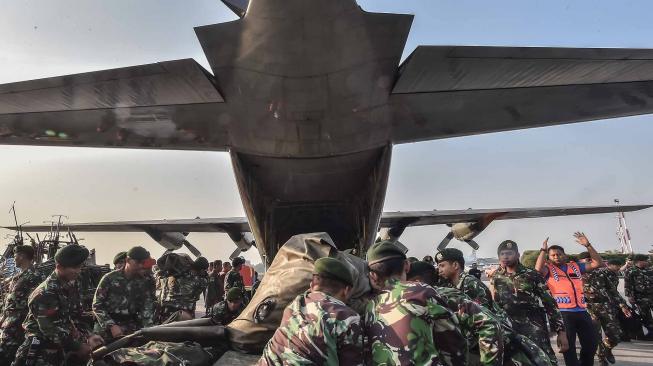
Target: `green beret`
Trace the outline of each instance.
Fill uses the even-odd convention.
[[[241,257],[237,257],[232,260],[232,265],[235,267],[241,265],[245,263],[245,260]]]
[[[431,274],[436,274],[436,269],[432,264],[421,261],[411,263],[410,269],[407,275],[408,279],[430,273]]]
[[[519,249],[517,243],[511,240],[505,240],[498,246],[497,253],[499,254],[501,251],[506,250],[511,250],[519,253]]]
[[[138,246],[131,248],[127,253],[127,257],[131,259],[139,261],[143,261],[149,259],[150,257],[150,253],[144,248],[140,246]]]
[[[21,253],[28,255],[30,258],[34,258],[35,253],[34,248],[30,245],[20,245],[15,247],[13,251],[15,255]]]
[[[88,249],[79,245],[73,244],[71,245],[67,245],[61,248],[56,252],[55,257],[55,262],[60,265],[66,267],[76,267],[82,265],[89,255]]]
[[[391,259],[399,258],[406,259],[406,255],[404,250],[405,246],[399,242],[390,240],[385,240],[373,244],[367,252],[367,260],[369,265],[371,265]]]
[[[346,264],[339,260],[334,258],[327,257],[323,257],[315,261],[314,271],[313,272],[314,274],[337,280],[349,286],[353,286],[353,280],[350,269]]]
[[[239,300],[243,300],[243,296],[242,291],[238,288],[232,288],[227,291],[226,298],[226,300],[232,302]]]
[[[407,258],[407,259],[410,263],[414,263],[419,261],[419,259],[415,257],[411,257],[413,256]]]
[[[633,261],[648,261],[649,259],[649,257],[647,255],[643,254],[636,254],[634,257]]]
[[[114,257],[113,262],[114,265],[118,263],[118,262],[125,261],[127,257],[127,252],[122,251],[124,252],[120,252]]]
[[[616,258],[613,258],[608,260],[608,265],[616,265],[621,266],[623,264],[620,260]]]
[[[436,254],[435,259],[437,263],[443,262],[441,261],[457,262],[461,263],[464,267],[464,257],[463,253],[459,249],[453,248],[445,248]]]
[[[581,253],[576,257],[580,260],[587,259],[591,257],[589,253],[590,252],[583,252]]]
[[[199,257],[194,261],[193,266],[193,268],[197,270],[205,270],[209,268],[209,264],[208,260],[204,257]]]

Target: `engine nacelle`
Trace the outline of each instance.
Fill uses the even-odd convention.
[[[470,222],[466,223],[456,223],[451,226],[451,231],[455,239],[466,242],[472,240],[482,232],[482,229],[479,228],[479,224],[475,222]]]

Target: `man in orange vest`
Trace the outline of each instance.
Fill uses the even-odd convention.
[[[585,247],[590,255],[590,262],[584,263],[577,263],[569,260],[563,248],[556,245],[548,247],[548,237],[544,242],[535,266],[535,269],[543,275],[563,317],[569,343],[569,350],[563,354],[566,366],[593,366],[594,358],[598,345],[595,327],[589,314],[586,310],[587,306],[584,298],[582,276],[585,273],[604,266],[602,259],[593,247],[584,233],[576,232],[574,235],[576,242]],[[576,352],[575,345],[577,335],[581,345],[580,361]],[[545,259],[548,253],[548,261]]]

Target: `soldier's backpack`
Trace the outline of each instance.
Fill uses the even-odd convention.
[[[166,276],[171,276],[176,277],[190,272],[192,267],[193,261],[189,256],[185,254],[171,253],[167,253],[157,260],[157,265],[160,272]]]
[[[327,233],[314,233],[294,236],[280,248],[254,296],[248,305],[238,318],[228,325],[227,329],[231,347],[236,350],[242,352],[260,354],[265,346],[280,324],[285,307],[298,295],[306,291],[309,287],[312,277],[315,261],[320,258],[329,256],[341,258],[350,264],[350,269],[356,280],[352,292],[352,298],[362,296],[370,291],[370,287],[366,271],[367,267],[365,262],[361,259],[352,255],[338,251],[333,241]]]

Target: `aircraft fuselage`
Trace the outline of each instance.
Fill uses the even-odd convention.
[[[229,124],[231,156],[242,200],[260,251],[272,259],[277,247],[294,234],[321,231],[330,233],[339,247],[363,249],[374,240],[383,206],[391,157],[390,118],[386,105],[396,78],[397,70],[413,16],[365,13],[353,0],[253,0],[244,18],[237,21],[195,28],[228,108],[217,117],[216,123]]]

